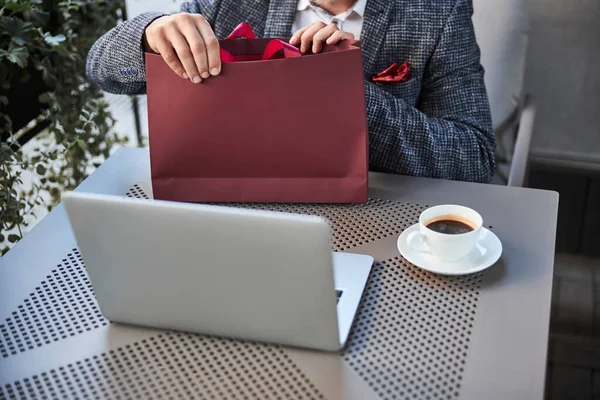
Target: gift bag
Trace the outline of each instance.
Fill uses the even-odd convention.
[[[304,55],[284,40],[254,38],[247,24],[241,24],[227,40],[221,40],[222,73],[196,85],[176,75],[158,54],[146,53],[149,136],[151,171],[154,199],[193,202],[357,203],[366,202],[368,182],[368,139],[361,50],[359,41],[343,41],[336,45],[326,45],[322,53]]]

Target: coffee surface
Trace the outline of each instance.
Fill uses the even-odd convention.
[[[434,231],[445,234],[461,234],[470,232],[474,230],[472,226],[464,222],[458,220],[456,219],[449,218],[445,219],[441,219],[435,220],[427,224],[426,227]]]

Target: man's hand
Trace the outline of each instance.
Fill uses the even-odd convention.
[[[290,40],[290,44],[295,46],[301,44],[300,52],[305,53],[312,47],[312,52],[317,53],[321,52],[325,43],[333,45],[342,40],[352,40],[355,38],[352,33],[341,31],[336,24],[332,23],[328,25],[322,22],[317,22],[301,29],[293,35]]]
[[[209,24],[203,16],[198,14],[181,13],[156,19],[145,29],[145,47],[159,53],[175,73],[185,79],[189,79],[195,83],[200,83],[204,79],[218,75],[221,70],[220,48],[218,40]]]

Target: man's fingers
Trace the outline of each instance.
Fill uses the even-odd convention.
[[[314,35],[322,29],[327,26],[323,23],[319,22],[312,25],[302,34],[301,39],[301,52],[306,53],[311,47],[311,45]]]
[[[156,47],[158,52],[173,71],[178,75],[185,79],[189,78],[174,49],[169,42],[165,39],[162,38],[156,41]]]
[[[205,43],[194,22],[190,24],[186,24],[180,27],[192,53],[198,73],[201,78],[205,79],[210,77],[207,52]]]
[[[318,53],[323,49],[323,45],[325,41],[335,33],[339,32],[339,28],[333,23],[328,25],[324,28],[317,32],[314,36],[312,42],[313,42],[313,46],[312,50],[314,54]]]
[[[214,76],[218,75],[221,71],[221,66],[220,47],[219,42],[210,25],[203,16],[199,15],[195,18],[196,26],[201,35],[205,45],[208,65],[208,72]]]
[[[310,28],[313,25],[309,25],[307,26],[306,26],[297,31],[291,38],[289,43],[292,45],[296,46],[297,45],[300,43],[300,39],[306,30]]]
[[[189,78],[195,83],[201,83],[201,78],[196,63],[195,59],[189,44],[183,35],[179,30],[173,30],[169,35],[172,45]]]
[[[355,39],[354,34],[348,32],[338,31],[332,34],[327,40],[327,44],[332,44],[330,45],[337,44],[339,41],[344,40],[353,40]]]
[[[341,32],[339,31],[333,34],[327,39],[326,43],[331,45],[334,44],[338,43],[341,39]]]

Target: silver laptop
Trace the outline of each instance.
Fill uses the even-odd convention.
[[[63,200],[101,310],[106,318],[115,322],[331,351],[336,351],[344,347],[373,263],[373,258],[365,255],[332,252],[329,224],[321,217],[216,206],[133,199],[106,195],[71,193]]]

